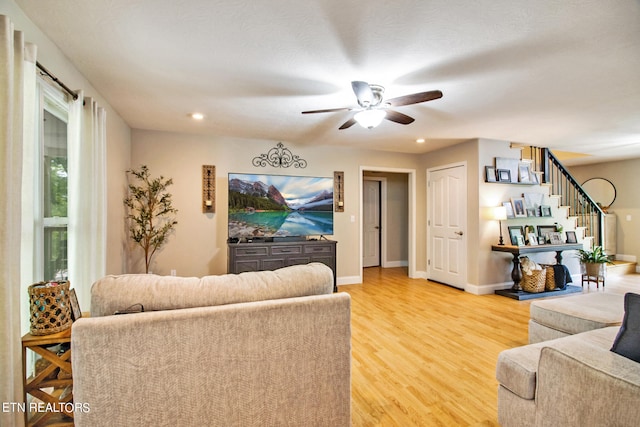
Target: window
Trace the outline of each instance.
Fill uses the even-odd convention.
[[[68,280],[68,254],[67,250],[68,228],[68,169],[67,165],[68,141],[67,125],[68,121],[68,104],[64,96],[42,83],[41,84],[40,120],[41,128],[39,134],[38,161],[39,166],[37,183],[40,189],[36,206],[41,213],[35,221],[41,220],[41,226],[36,232],[37,246],[36,266],[37,276],[47,281],[52,280]]]

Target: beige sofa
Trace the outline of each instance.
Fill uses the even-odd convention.
[[[593,294],[597,296],[582,295],[532,304],[531,310],[535,333],[529,337],[532,344],[503,351],[498,358],[496,377],[499,383],[498,396],[498,422],[504,427],[541,426],[637,426],[640,418],[640,364],[610,350],[621,327],[605,325],[613,322],[620,324],[623,311],[623,296],[597,297],[604,294]],[[543,341],[544,337],[561,337]]]
[[[74,380],[74,401],[82,404],[84,409],[75,413],[75,426],[308,426],[317,425],[350,426],[350,296],[345,293],[333,293],[333,274],[324,264],[310,264],[271,271],[205,277],[200,279],[137,275],[107,276],[92,286],[91,317],[74,322],[72,332],[72,365]],[[144,313],[120,315],[111,314],[139,303],[144,306]]]

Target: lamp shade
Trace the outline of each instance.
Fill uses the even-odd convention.
[[[507,216],[506,207],[502,206],[498,206],[500,207],[494,207],[493,212],[494,221],[495,220],[506,220]]]
[[[354,119],[363,127],[371,129],[378,126],[382,121],[386,115],[386,111],[377,109],[368,109],[355,114]]]

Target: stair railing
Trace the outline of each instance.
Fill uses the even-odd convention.
[[[548,148],[528,147],[528,154],[535,170],[542,172],[542,182],[551,186],[551,194],[560,196],[560,206],[569,206],[569,215],[577,218],[576,227],[585,227],[585,236],[591,236],[595,245],[603,245],[604,212],[596,202],[587,194],[576,180]]]

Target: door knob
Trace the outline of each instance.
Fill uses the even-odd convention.
[[[461,231],[457,231],[454,233],[460,236],[462,236],[464,233]]]

